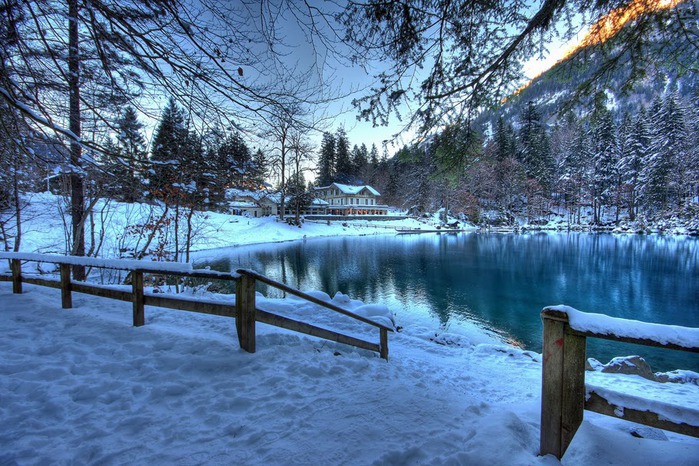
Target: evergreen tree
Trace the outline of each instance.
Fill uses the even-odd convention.
[[[336,149],[336,143],[335,136],[330,133],[324,133],[321,144],[318,165],[317,183],[321,186],[328,186],[334,181],[335,173]]]
[[[519,159],[525,168],[528,177],[536,181],[543,191],[544,196],[550,192],[554,165],[550,149],[548,136],[540,114],[534,103],[530,100],[521,117],[521,127],[519,137]]]
[[[139,121],[136,111],[133,107],[128,106],[121,117],[117,122],[117,137],[118,161],[115,167],[114,175],[117,179],[117,183],[121,188],[121,198],[127,202],[133,202],[142,198],[144,189],[143,174],[146,161],[145,140],[143,134],[143,126]]]
[[[494,155],[497,162],[502,162],[516,155],[516,140],[514,130],[511,124],[505,124],[503,117],[499,115],[494,137],[495,149]]]
[[[153,195],[160,198],[166,198],[171,187],[180,179],[181,169],[181,161],[187,141],[187,131],[184,125],[185,120],[183,112],[178,106],[176,102],[171,98],[165,108],[155,132],[150,159],[151,165],[149,183],[150,190]]]
[[[251,182],[255,185],[257,189],[263,186],[269,174],[269,163],[267,157],[264,152],[260,149],[258,149],[253,156],[253,168],[250,177]]]
[[[638,204],[640,184],[640,177],[643,166],[644,158],[649,150],[650,140],[650,131],[645,108],[641,109],[633,120],[627,115],[622,122],[621,131],[624,150],[620,152],[621,156],[618,164],[618,168],[624,187],[625,201],[630,220],[635,221],[638,211]]]
[[[353,178],[353,168],[348,139],[344,128],[339,128],[336,133],[335,138],[336,143],[335,150],[335,172],[334,181],[341,183],[351,183]]]
[[[570,145],[565,148],[565,154],[562,160],[561,173],[559,181],[562,185],[565,196],[565,201],[570,213],[570,220],[574,223],[580,223],[581,219],[581,208],[588,193],[587,189],[590,183],[590,169],[592,157],[592,151],[589,138],[589,130],[582,125],[575,125],[574,132]]]
[[[590,132],[590,138],[593,174],[592,179],[591,192],[593,204],[593,223],[599,224],[604,207],[610,205],[614,195],[615,183],[617,179],[617,169],[618,155],[616,145],[616,131],[610,111],[606,107],[604,99],[599,97],[595,109],[591,117]]]
[[[503,117],[499,115],[493,142],[493,166],[494,198],[496,206],[504,210],[509,213],[514,207],[515,198],[522,192],[523,179],[522,166],[517,160],[516,143],[516,138],[514,130],[511,124],[505,124]]]
[[[365,183],[364,177],[366,174],[369,167],[369,153],[366,146],[363,142],[360,146],[354,145],[352,152],[353,178],[354,176],[353,184],[361,185]]]
[[[684,183],[684,168],[680,162],[688,156],[689,150],[688,129],[686,123],[685,110],[680,104],[676,92],[670,92],[663,101],[659,97],[654,101],[650,117],[652,124],[652,136],[648,157],[641,173],[643,199],[646,206],[653,212],[665,211],[672,205],[680,205],[683,200]]]
[[[241,189],[253,189],[258,186],[251,179],[255,168],[251,152],[247,145],[238,132],[228,135],[219,147],[217,152],[218,168],[226,187],[233,187]]]

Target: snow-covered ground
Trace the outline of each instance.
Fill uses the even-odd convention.
[[[439,219],[425,219],[425,223],[412,219],[370,222],[366,221],[306,221],[301,228],[281,222],[275,217],[254,218],[210,212],[201,212],[194,216],[193,224],[192,247],[194,251],[241,245],[297,240],[312,237],[350,236],[384,234],[395,234],[397,228],[433,228]],[[98,256],[107,258],[124,257],[126,253],[143,246],[145,242],[140,236],[141,231],[149,232],[138,227],[158,217],[163,210],[148,205],[111,202],[107,205],[100,201],[95,208],[95,243],[99,248]],[[26,197],[28,204],[23,213],[24,224],[21,242],[21,250],[26,252],[66,254],[64,224],[71,221],[67,215],[57,215],[60,208],[66,209],[64,198],[46,193],[36,193]],[[163,238],[171,245],[174,241],[171,234]],[[89,226],[86,235],[89,247],[91,236]],[[156,237],[151,247],[161,238]],[[103,216],[104,222],[98,221]]]
[[[132,328],[130,304],[75,293],[71,310],[60,309],[60,291],[25,284],[25,294],[13,296],[10,283],[0,281],[0,464],[203,464],[280,465],[304,464],[401,465],[424,464],[503,465],[560,464],[553,456],[537,457],[539,446],[541,355],[503,345],[477,330],[458,337],[458,345],[443,345],[431,340],[433,329],[409,327],[389,336],[390,361],[384,361],[372,353],[258,324],[257,352],[251,355],[239,349],[233,319],[147,307],[145,327]],[[699,440],[656,430],[588,412],[562,463],[573,465],[699,465]],[[386,233],[388,229],[307,223],[300,229],[266,219],[248,219],[212,214],[201,229],[197,249],[325,235]],[[637,376],[594,372],[587,375],[593,384],[697,409],[698,384],[656,383]],[[324,313],[315,306],[292,299],[276,300],[259,297],[261,308],[313,320],[320,325],[355,333],[363,332],[344,318]],[[39,215],[39,209],[28,221],[22,251],[54,253],[48,245],[61,242],[61,220],[54,214]],[[129,219],[122,213],[113,217],[109,229],[116,239]],[[355,309],[362,304],[338,294],[336,301]],[[229,300],[233,297],[211,295],[210,299]],[[119,247],[115,244],[105,246],[105,251]]]

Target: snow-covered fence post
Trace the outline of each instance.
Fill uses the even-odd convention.
[[[72,308],[72,299],[71,272],[71,268],[69,264],[59,263],[60,275],[61,291],[62,309],[68,309]]]
[[[22,292],[21,264],[21,261],[18,259],[11,259],[11,267],[13,287],[13,294],[21,294]]]
[[[540,455],[552,454],[560,459],[564,454],[583,419],[585,392],[585,372],[586,338],[570,333],[567,313],[545,307],[541,314],[544,328],[543,350],[541,417]]]
[[[240,347],[249,353],[254,353],[256,345],[255,324],[256,320],[255,311],[256,304],[255,299],[255,295],[256,283],[254,278],[244,273],[244,270],[239,270],[240,276],[237,281],[236,288],[236,326]]]
[[[145,322],[144,307],[143,275],[143,272],[135,269],[132,273],[132,282],[133,304],[133,326],[143,326]]]

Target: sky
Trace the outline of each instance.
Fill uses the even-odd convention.
[[[369,150],[374,143],[380,154],[386,153],[389,157],[414,139],[416,132],[404,129],[412,109],[408,103],[401,108],[402,121],[392,114],[388,126],[375,126],[370,122],[357,120],[357,111],[351,104],[352,99],[361,97],[367,89],[374,84],[373,74],[380,70],[383,64],[372,63],[373,69],[366,70],[348,60],[349,53],[342,53],[342,45],[336,40],[332,43],[323,42],[308,31],[308,24],[302,23],[304,10],[295,11],[296,14],[289,14],[290,10],[285,10],[275,20],[275,27],[281,31],[274,49],[279,52],[278,58],[290,69],[310,70],[309,79],[319,81],[327,94],[344,94],[343,98],[335,100],[313,111],[326,117],[320,131],[309,132],[309,137],[318,152],[322,136],[322,131],[334,132],[340,127],[344,127],[351,145],[365,144]],[[535,57],[526,62],[523,68],[525,76],[529,79],[536,77],[557,62],[578,41],[577,36],[564,44],[557,40],[551,44],[546,57]],[[253,151],[260,147],[269,152],[273,146],[251,136],[249,145]],[[320,29],[320,33],[332,37],[329,24],[319,22],[313,25]],[[257,80],[254,69],[246,68],[244,79],[251,84]],[[146,123],[148,127],[147,140],[151,137],[157,122],[150,118]],[[163,97],[157,105],[164,106],[167,100]],[[295,7],[291,6],[283,7],[291,9]],[[307,178],[314,178],[309,174]]]

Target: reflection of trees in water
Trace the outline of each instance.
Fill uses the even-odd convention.
[[[408,309],[425,309],[444,326],[454,317],[470,319],[475,315],[516,337],[532,349],[540,349],[541,339],[540,310],[547,305],[565,303],[584,311],[609,313],[620,317],[650,321],[664,320],[678,325],[697,326],[699,295],[699,242],[693,238],[653,236],[597,234],[438,234],[320,239],[241,249],[209,264],[215,269],[221,264],[232,268],[247,267],[301,289],[325,291],[332,296],[338,291],[367,302],[386,302],[388,298]],[[668,313],[663,319],[658,317],[659,307]]]

